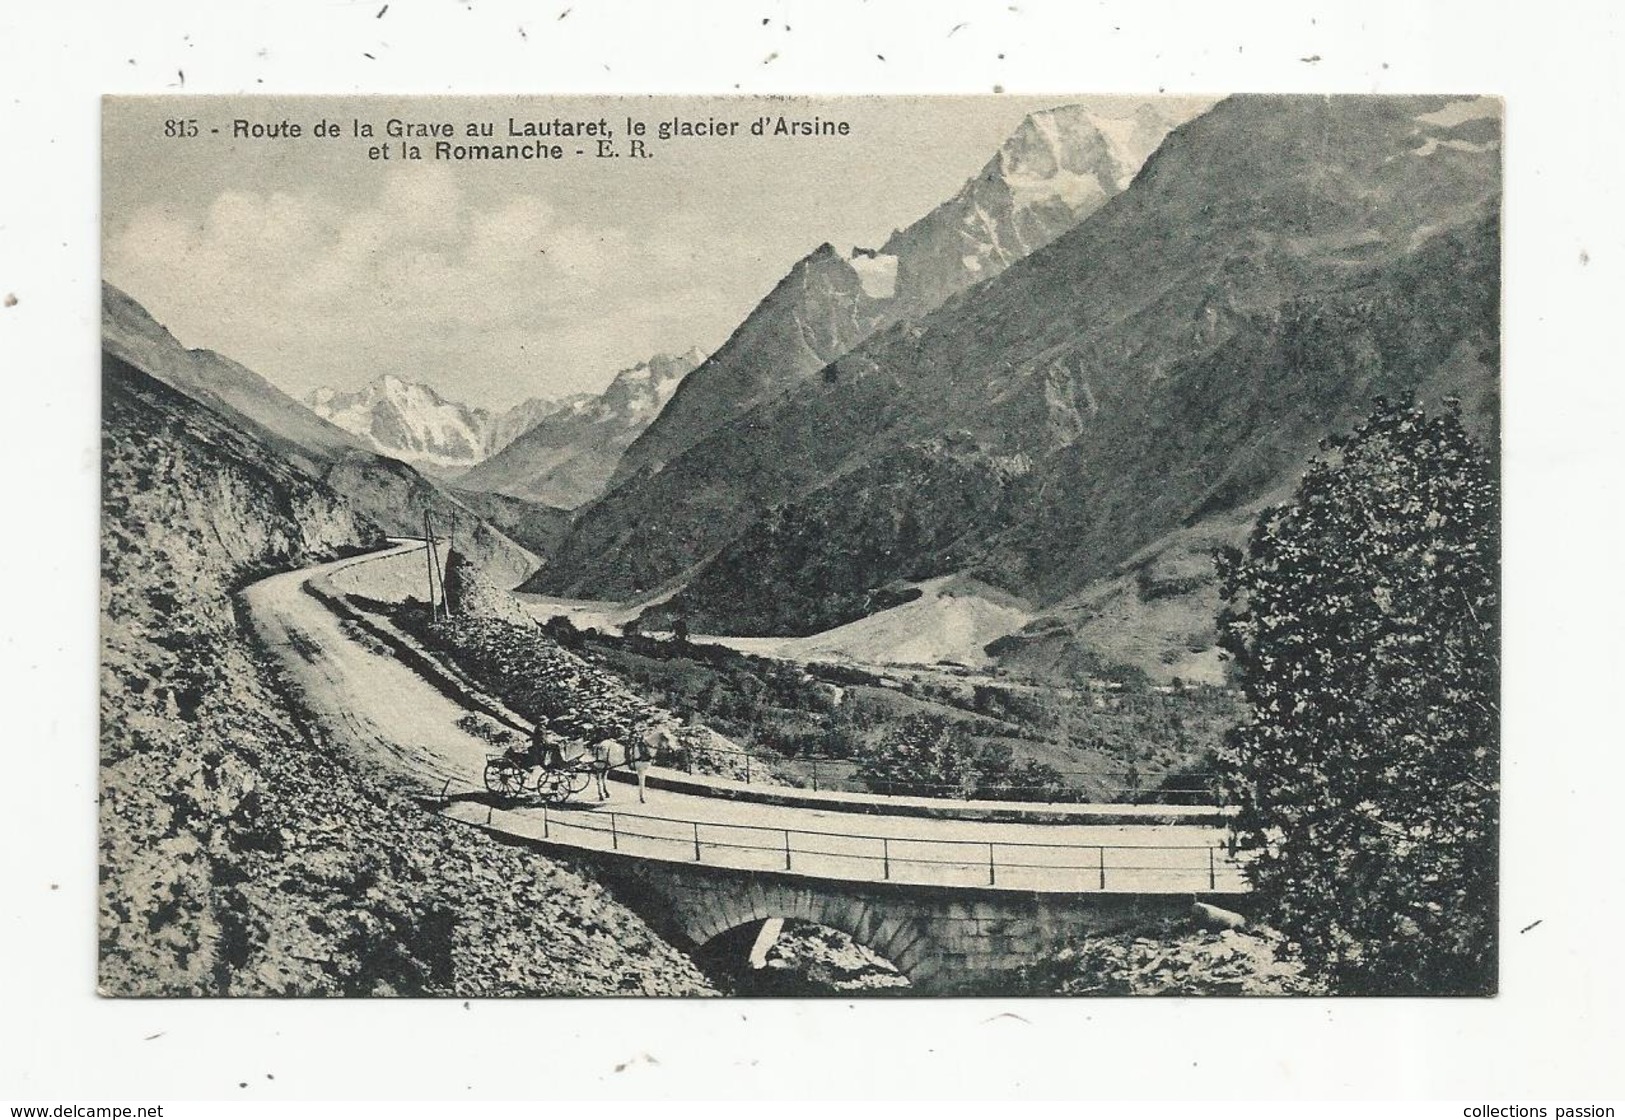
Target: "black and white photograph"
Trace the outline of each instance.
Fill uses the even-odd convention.
[[[103,102],[98,989],[104,997],[701,997],[1496,996],[1500,963],[1502,99],[1468,90],[1429,95],[1143,94],[814,97],[113,96]]]

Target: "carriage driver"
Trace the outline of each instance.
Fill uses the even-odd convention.
[[[561,746],[562,738],[550,731],[546,719],[538,719],[531,736],[528,754],[523,757],[523,761],[532,771],[535,777],[535,771],[561,768],[563,764]]]

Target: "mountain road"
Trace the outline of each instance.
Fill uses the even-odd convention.
[[[333,745],[383,780],[441,803],[443,812],[467,823],[550,845],[818,877],[1048,892],[1177,893],[1245,890],[1237,867],[1224,856],[1222,830],[1206,825],[1115,825],[1016,823],[928,818],[768,804],[653,788],[640,805],[631,786],[612,784],[610,800],[599,802],[590,790],[564,807],[499,802],[483,790],[483,766],[495,747],[458,726],[471,709],[410,667],[366,630],[336,614],[306,588],[313,581],[343,571],[345,587],[365,588],[369,566],[387,578],[390,559],[425,547],[409,541],[378,552],[268,577],[243,591],[248,616],[259,640],[277,657],[302,702]]]

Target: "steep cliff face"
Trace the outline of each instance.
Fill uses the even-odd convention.
[[[272,444],[108,352],[104,374],[99,985],[109,996],[686,993],[710,990],[693,966],[593,884],[544,859],[503,847],[450,824],[358,773],[303,720],[239,625],[232,592],[258,575],[380,545],[383,535],[323,483],[287,462]]]
[[[693,626],[740,632],[804,632],[849,619],[878,584],[963,570],[1042,604],[1070,595],[1172,530],[1233,510],[1281,484],[1328,433],[1349,429],[1378,393],[1460,398],[1481,434],[1495,434],[1499,285],[1499,103],[1397,98],[1232,98],[1171,134],[1126,190],[1070,232],[921,320],[897,325],[698,443],[659,472],[613,492],[579,518],[557,562],[537,584],[592,597],[623,597],[681,580],[688,586],[665,610],[689,612]],[[740,593],[772,572],[772,599]]]
[[[619,372],[601,394],[578,396],[543,418],[502,450],[457,478],[459,488],[508,495],[571,510],[601,495],[624,451],[664,409],[683,381],[702,361],[698,350],[676,355],[659,355]]]

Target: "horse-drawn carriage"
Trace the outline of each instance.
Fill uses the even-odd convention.
[[[483,778],[488,792],[511,800],[529,795],[549,804],[560,804],[596,783],[600,800],[608,799],[607,772],[622,765],[637,773],[640,801],[644,800],[644,774],[660,749],[676,746],[669,728],[652,725],[631,736],[631,748],[612,738],[600,738],[595,743],[560,735],[538,726],[528,747],[516,746],[487,760]]]
[[[484,771],[484,783],[489,792],[507,798],[518,798],[530,793],[545,803],[561,803],[586,789],[593,780],[593,764],[585,756],[573,763],[558,766],[534,765],[527,755],[510,751],[488,759]]]

